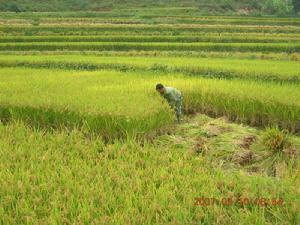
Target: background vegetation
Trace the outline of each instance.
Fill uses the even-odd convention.
[[[0,10],[3,11],[19,12],[30,11],[77,11],[109,11],[117,9],[123,9],[124,7],[128,10],[139,15],[139,10],[148,9],[148,7],[178,7],[177,11],[182,7],[188,7],[181,10],[187,14],[193,13],[212,14],[243,14],[250,15],[248,14],[257,15],[289,15],[298,13],[300,9],[300,4],[298,0],[260,0],[262,1],[254,0],[212,0],[214,1],[206,0],[190,0],[180,1],[176,0],[160,1],[155,1],[145,0],[141,1],[131,0],[122,1],[116,0],[105,1],[83,0],[66,0],[62,1],[56,0],[43,1],[23,0],[16,0],[10,1],[0,0]]]

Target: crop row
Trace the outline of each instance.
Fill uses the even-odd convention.
[[[148,36],[142,35],[138,36],[138,35],[107,35],[103,36],[4,36],[0,37],[0,43],[19,42],[181,42],[185,43],[194,42],[210,42],[229,43],[233,42],[248,43],[273,43],[296,42],[300,42],[300,37],[286,36],[278,36],[280,37],[272,36],[253,36],[249,35],[245,36],[227,35],[216,35],[194,36],[156,36],[152,35]]]
[[[112,24],[108,25],[103,23],[102,25],[80,26],[81,25],[74,26],[70,25],[34,26],[0,26],[0,32],[10,34],[38,35],[43,33],[52,34],[76,34],[81,33],[89,35],[95,34],[99,34],[107,32],[120,32],[143,33],[151,33],[155,32],[160,33],[168,33],[174,35],[189,33],[195,33],[204,32],[217,33],[228,32],[233,33],[240,32],[247,33],[251,32],[264,33],[281,33],[300,34],[300,27],[278,26],[243,26],[221,25],[183,25],[185,24],[177,25],[157,25],[133,24],[135,25],[128,24],[118,25]]]
[[[190,75],[229,79],[234,78],[248,79],[283,82],[291,82],[298,83],[300,80],[300,67],[298,62],[288,61],[251,60],[225,59],[210,58],[176,57],[100,57],[92,56],[70,55],[65,56],[61,55],[37,56],[18,56],[4,55],[0,57],[0,65],[4,67],[19,67],[42,68],[55,69],[53,68],[66,69],[88,70],[111,69],[122,71],[134,71],[138,72],[149,71],[163,73],[182,73]]]
[[[32,50],[30,51],[1,51],[1,55],[5,55],[9,56],[13,55],[18,56],[37,56],[35,55],[44,56],[51,56],[55,55],[57,56],[66,55],[97,56],[107,56],[122,57],[126,56],[135,57],[181,57],[189,57],[212,58],[219,58],[238,59],[265,60],[288,61],[300,61],[300,53],[287,53],[283,52],[277,53],[251,52],[223,52],[213,51],[209,52],[203,51],[137,51],[133,50],[127,51],[63,51],[65,50],[57,51],[40,51]]]
[[[78,17],[83,18],[102,18],[123,17],[132,17],[134,13],[128,12],[124,12],[117,10],[119,11],[102,11],[98,12],[88,11],[65,12],[17,12],[19,13],[11,12],[1,12],[1,18],[6,19],[31,19],[52,18],[74,18]]]
[[[21,120],[33,127],[37,127],[43,129],[65,129],[82,128],[89,132],[96,133],[108,140],[117,138],[134,137],[144,137],[145,133],[152,132],[159,128],[168,124],[172,118],[166,105],[156,106],[160,103],[159,98],[152,98],[149,92],[142,93],[146,84],[140,86],[141,80],[137,78],[134,80],[129,77],[122,77],[120,72],[78,72],[47,70],[6,69],[4,68],[0,70],[1,95],[0,108],[0,115],[1,121],[5,123],[14,120]],[[139,103],[139,107],[135,106]]]
[[[16,68],[2,68],[0,72],[1,92],[1,110],[0,117],[2,121],[21,120],[33,126],[50,128],[71,127],[84,127],[108,138],[113,137],[117,138],[135,134],[144,134],[160,127],[171,119],[171,111],[167,110],[165,103],[161,105],[158,94],[154,90],[155,84],[159,82],[179,88],[183,92],[184,98],[184,107],[186,111],[199,111],[214,116],[227,116],[230,120],[246,123],[257,126],[275,125],[296,132],[300,132],[300,98],[299,85],[289,85],[255,82],[257,81],[206,79],[197,77],[188,77],[181,75],[164,75],[147,73],[143,75],[139,73],[101,72],[73,72],[49,70]]]
[[[71,25],[75,25],[79,24],[82,25],[105,24],[105,23],[112,24],[183,24],[222,25],[253,25],[276,26],[300,26],[300,20],[267,20],[251,19],[231,18],[226,19],[222,18],[218,19],[214,18],[196,17],[183,17],[179,16],[169,17],[146,17],[141,16],[140,18],[128,17],[97,18],[51,18],[29,19],[19,19],[19,24],[27,24],[50,25],[56,24],[58,25],[62,24]],[[7,24],[13,24],[18,20],[14,19],[2,19],[0,22]]]
[[[280,18],[276,19],[268,18],[260,19],[262,18],[252,18],[234,17],[230,18],[218,17],[206,17],[184,16],[150,16],[130,17],[126,16],[124,17],[118,16],[110,17],[102,17],[95,18],[91,17],[89,18],[83,17],[59,18],[61,17],[54,18],[56,17],[26,18],[4,18],[0,18],[0,22],[6,24],[14,24],[15,22],[19,22],[19,24],[37,24],[41,25],[54,24],[72,24],[74,25],[79,23],[82,24],[95,24],[100,23],[123,24],[142,24],[140,23],[149,24],[197,24],[234,25],[256,25],[279,26],[300,26],[300,21],[296,18],[284,19]]]
[[[33,50],[44,51],[66,50],[83,51],[89,50],[90,51],[123,51],[134,50],[151,51],[155,50],[162,51],[225,51],[254,52],[288,52],[286,53],[300,52],[300,43],[211,43],[207,42],[199,43],[171,43],[149,42],[145,43],[133,42],[66,42],[34,42],[30,43],[28,42],[26,43],[0,43],[0,51],[29,51]]]
[[[57,12],[20,12],[16,13],[12,12],[2,12],[0,17],[7,19],[32,19],[55,18],[59,18],[63,19],[68,18],[72,19],[75,18],[84,18],[88,19],[95,18],[101,18],[130,17],[134,17],[137,9],[127,10],[128,9],[124,10],[100,11],[91,11]],[[264,17],[242,16],[221,16],[205,15],[207,16],[199,15],[188,15],[184,13],[175,14],[173,9],[172,12],[169,6],[165,11],[171,11],[172,15],[159,14],[157,15],[138,15],[144,18],[166,17],[169,18],[182,18],[200,20],[200,19],[215,20],[227,20],[256,21],[278,21],[289,22],[300,21],[298,17]],[[150,9],[147,8],[146,11]]]
[[[300,33],[271,33],[251,32],[243,33],[234,32],[236,33],[226,32],[222,32],[218,33],[212,32],[213,33],[207,32],[200,32],[194,33],[190,32],[185,34],[186,35],[171,35],[167,33],[163,33],[159,34],[156,32],[150,33],[146,33],[142,32],[135,35],[133,35],[129,32],[104,32],[104,33],[97,35],[74,35],[76,34],[64,35],[60,34],[50,35],[50,37],[72,37],[70,36],[79,37],[104,37],[108,36],[115,37],[130,37],[134,36],[139,37],[158,37],[156,36],[163,37],[183,37],[192,38],[213,37],[234,38],[232,37],[241,38],[246,38],[245,35],[246,33],[249,38],[256,38],[261,39],[265,38],[268,39],[272,38],[277,39],[283,38],[290,39],[295,39],[299,40],[300,38]],[[46,35],[32,35],[34,36],[26,35],[17,35],[7,34],[1,33],[4,35],[0,38],[8,38],[19,37],[21,38],[46,37]]]
[[[171,23],[192,24],[221,24],[242,25],[270,25],[281,26],[285,25],[289,26],[291,25],[296,26],[300,26],[300,21],[294,20],[289,20],[291,21],[285,20],[267,20],[269,19],[264,20],[250,19],[247,20],[238,18],[239,19],[233,19],[235,18],[230,19],[226,19],[222,18],[221,19],[207,18],[198,18],[193,17],[189,18],[179,17],[166,17],[162,18],[154,18],[153,20],[158,23]]]
[[[243,21],[248,22],[252,21],[267,22],[299,22],[300,18],[298,17],[267,17],[247,16],[237,16],[229,15],[231,16],[226,16],[214,15],[216,16],[208,15],[159,15],[158,18],[178,18],[182,19],[201,20],[206,20],[221,21],[219,22],[226,21]],[[147,15],[143,17],[147,18]],[[72,17],[75,18],[77,17]]]

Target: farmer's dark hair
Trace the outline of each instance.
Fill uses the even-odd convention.
[[[164,86],[163,85],[159,83],[159,84],[156,85],[156,90],[160,90],[164,88]]]

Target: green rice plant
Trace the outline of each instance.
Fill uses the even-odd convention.
[[[112,32],[116,32],[120,33],[127,32],[133,34],[137,33],[142,34],[142,33],[147,34],[151,33],[155,34],[167,34],[176,35],[190,33],[197,33],[201,32],[218,33],[228,32],[233,33],[247,33],[251,32],[264,33],[274,33],[295,34],[299,34],[300,28],[293,26],[250,26],[216,25],[159,25],[131,24],[118,25],[118,24],[105,24],[101,25],[77,26],[70,25],[62,26],[52,25],[54,26],[0,26],[0,32],[8,34],[36,35],[45,34],[60,34],[64,35],[71,34],[78,34],[87,35],[108,33]]]
[[[169,23],[194,24],[222,24],[243,25],[269,25],[278,26],[287,25],[298,26],[300,25],[300,21],[295,18],[292,18],[288,20],[279,18],[274,19],[270,18],[265,18],[261,19],[256,17],[251,18],[247,17],[226,17],[228,18],[220,17],[209,17],[183,16],[163,16],[155,18],[151,17],[158,23],[164,23],[162,22]]]
[[[0,115],[1,121],[6,123],[13,120],[18,120],[25,121],[28,125],[42,129],[58,129],[62,130],[67,129],[81,128],[101,136],[108,141],[115,139],[142,137],[147,133],[154,132],[158,129],[169,124],[172,120],[172,115],[167,107],[163,104],[158,104],[160,101],[158,96],[155,98],[149,96],[149,91],[142,93],[145,85],[139,86],[140,79],[133,80],[126,77],[122,77],[118,72],[69,72],[50,70],[28,70],[19,69],[15,70],[1,70],[1,100]],[[17,94],[22,89],[23,94]],[[128,85],[122,86],[124,82]],[[139,103],[139,107],[135,106]]]
[[[138,24],[142,23],[149,24],[147,23],[158,24],[173,24],[177,23],[182,24],[206,24],[215,25],[213,24],[222,25],[220,24],[226,25],[230,24],[235,25],[263,25],[284,26],[300,26],[300,21],[292,18],[289,20],[283,20],[279,19],[275,20],[271,20],[266,18],[263,20],[256,19],[254,18],[250,19],[240,18],[223,18],[195,17],[169,16],[158,16],[154,17],[150,16],[143,16],[139,18],[118,17],[110,18],[45,18],[41,19],[41,25],[58,24],[66,24],[70,25],[83,24],[109,23],[114,24]]]
[[[32,51],[30,50],[47,51],[65,50],[86,51],[86,50],[93,51],[123,51],[136,50],[151,51],[155,50],[160,51],[223,51],[225,52],[230,51],[247,52],[251,51],[258,52],[288,52],[286,53],[300,52],[300,43],[231,43],[171,43],[149,42],[145,43],[135,42],[79,42],[64,42],[66,43],[58,42],[33,42],[31,43],[27,42],[25,43],[0,43],[0,51]]]
[[[0,223],[5,224],[77,223],[114,224],[128,223],[133,224],[163,224],[169,221],[181,224],[192,224],[201,221],[208,224],[221,223],[229,224],[233,221],[243,224],[271,223],[269,224],[283,223],[296,224],[298,220],[300,201],[299,184],[299,170],[295,171],[293,176],[277,180],[264,176],[250,176],[239,171],[224,171],[216,167],[211,167],[208,160],[204,157],[191,155],[188,151],[178,149],[167,146],[156,146],[146,143],[142,146],[138,143],[129,140],[123,143],[117,142],[107,145],[98,137],[93,136],[87,140],[84,134],[77,130],[70,132],[55,131],[52,133],[29,129],[22,123],[11,123],[5,126],[0,123],[0,186],[1,190]],[[215,202],[211,205],[197,205],[196,198],[216,198],[221,202]],[[265,206],[255,199],[267,198],[269,205]],[[252,201],[248,204],[244,204],[238,200],[247,198]],[[226,199],[233,199],[232,204],[226,205]],[[275,204],[277,200],[282,200],[280,204]]]
[[[63,71],[14,68],[6,68],[1,70],[0,82],[1,86],[1,116],[2,121],[19,119],[40,127],[82,127],[86,121],[86,127],[90,130],[100,134],[105,134],[109,137],[126,137],[125,133],[133,134],[150,132],[172,122],[172,114],[166,105],[160,102],[160,98],[154,89],[155,84],[159,82],[179,88],[184,95],[184,105],[186,111],[193,110],[215,116],[227,116],[230,120],[258,126],[277,125],[282,128],[295,132],[300,132],[300,120],[299,85],[262,83],[255,81],[206,79],[198,77],[189,77],[182,75],[169,75],[157,73],[144,73],[144,77],[139,73],[128,72],[124,73],[111,71],[95,72]]]
[[[219,36],[215,34],[206,34],[202,36],[168,36],[164,35],[160,36],[148,35],[149,36],[143,35],[121,35],[89,36],[78,36],[74,35],[70,36],[65,35],[63,36],[6,36],[0,37],[0,43],[23,42],[181,42],[185,43],[196,42],[208,42],[229,43],[233,42],[252,43],[273,43],[296,42],[300,42],[300,36],[263,36],[259,35],[255,36],[247,35],[248,36],[227,35],[223,35]]]
[[[300,75],[299,58],[300,18],[200,16],[203,4],[198,7],[159,7],[127,8],[96,12],[69,12],[1,13],[0,20],[0,106],[0,224],[235,224],[298,224],[300,207],[299,138],[292,134],[300,134]],[[202,115],[202,119],[181,124],[168,135],[167,128],[173,128],[174,113],[154,89],[156,83],[177,87],[183,94],[185,113],[198,112],[223,119],[214,120]],[[245,173],[240,166],[234,165],[234,156],[252,158],[255,162],[249,171],[262,170],[263,177],[257,173]],[[274,127],[262,131],[243,126],[245,124],[261,127]],[[208,198],[210,205],[197,205],[199,198]],[[241,148],[247,148],[246,156],[237,154]],[[235,125],[225,121],[233,121],[244,124]],[[156,134],[166,134],[154,140]],[[30,25],[34,21],[40,21],[36,26]],[[254,137],[244,136],[255,133]],[[257,135],[259,142],[253,141]]]
[[[1,51],[1,55],[10,56],[14,55],[15,56],[54,56],[52,55],[58,56],[65,55],[69,56],[73,55],[88,56],[104,56],[125,57],[123,56],[130,57],[172,57],[170,58],[187,57],[193,58],[197,57],[199,58],[232,59],[245,59],[258,60],[275,60],[279,62],[282,61],[300,61],[300,53],[283,53],[285,52],[277,53],[251,52],[221,52],[211,51],[209,52],[201,51],[141,51],[93,51],[39,51],[31,50],[33,51]]]
[[[140,72],[149,71],[153,71],[161,73],[183,73],[189,75],[231,79],[233,78],[250,79],[270,81],[298,83],[300,78],[300,67],[298,62],[262,60],[247,60],[229,59],[207,58],[185,57],[110,57],[102,57],[75,55],[35,56],[24,56],[6,55],[0,57],[0,65],[4,66],[16,67],[49,68],[72,69],[85,70],[112,69],[123,71],[135,71]]]
[[[299,101],[295,98],[293,103],[285,104],[283,100],[283,95],[289,90],[288,86],[282,88],[276,85],[261,84],[242,81],[232,81],[228,82],[220,81],[213,81],[210,83],[206,83],[197,88],[193,85],[198,92],[192,91],[182,88],[187,97],[185,106],[187,111],[190,109],[216,117],[225,116],[231,120],[248,124],[255,126],[277,125],[282,128],[290,130],[294,132],[299,132]],[[300,87],[292,87],[294,94],[299,95],[299,91],[295,91]],[[286,103],[290,100],[286,99]],[[278,91],[282,94],[276,93]],[[268,95],[272,93],[269,97]]]
[[[78,17],[83,18],[101,18],[122,17],[129,17],[133,16],[133,13],[124,11],[116,10],[112,11],[98,11],[94,12],[90,11],[79,11],[73,12],[75,11],[65,12],[21,12],[17,13],[11,12],[1,12],[1,17],[7,19],[17,18],[20,19],[32,19],[53,18],[74,18]]]

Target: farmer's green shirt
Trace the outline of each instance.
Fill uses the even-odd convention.
[[[165,87],[165,92],[162,96],[167,100],[170,105],[175,105],[175,104],[180,102],[182,98],[182,95],[180,91],[173,87]]]

